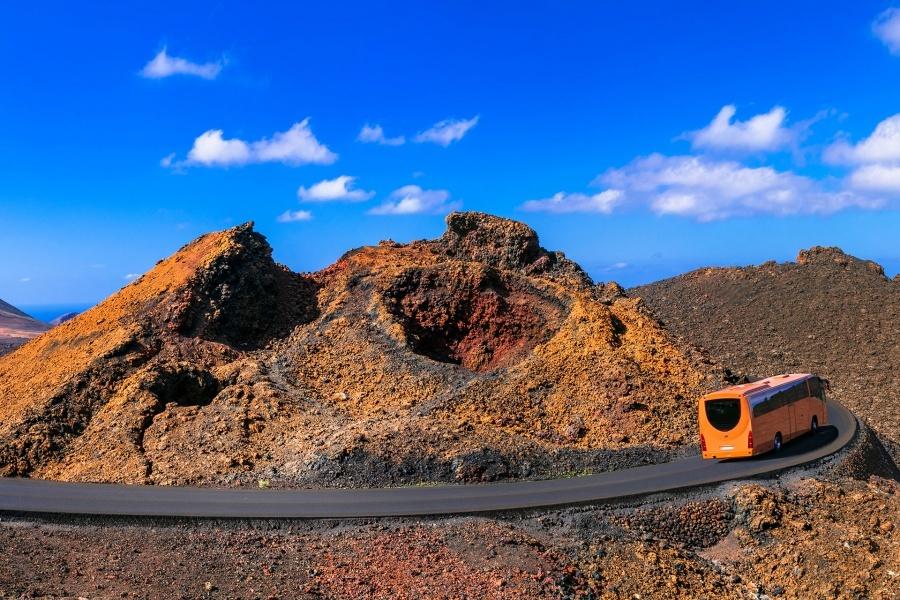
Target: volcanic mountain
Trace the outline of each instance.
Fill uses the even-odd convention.
[[[17,346],[49,329],[49,326],[35,319],[0,299],[0,356]]]
[[[389,242],[353,250],[322,271],[301,275],[273,262],[268,242],[248,224],[198,238],[102,303],[0,359],[0,474],[74,480],[168,484],[243,485],[266,479],[270,485],[385,485],[437,480],[464,481],[546,476],[584,469],[600,470],[668,458],[695,438],[694,397],[728,375],[701,352],[672,339],[636,298],[627,297],[617,284],[596,285],[562,253],[543,250],[534,231],[520,223],[478,213],[452,213],[441,238],[404,244]]]
[[[795,262],[780,264],[774,262],[743,268],[706,268],[628,291],[642,298],[673,332],[708,350],[718,360],[741,372],[756,374],[804,371],[818,372],[832,382],[833,394],[847,404],[856,414],[865,417],[889,447],[896,462],[900,457],[900,351],[900,280],[887,278],[879,264],[847,255],[838,248],[815,247],[800,252]]]

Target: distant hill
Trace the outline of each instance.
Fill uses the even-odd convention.
[[[81,313],[75,312],[67,312],[60,315],[50,321],[49,324],[50,326],[55,327],[63,323],[72,319]]]
[[[50,327],[0,299],[0,355],[10,351],[17,346],[49,329]]]
[[[837,248],[816,247],[799,252],[796,262],[779,264],[772,262],[741,268],[706,268],[630,290],[629,294],[640,296],[671,331],[704,348],[726,366],[757,376],[790,371],[810,371],[822,374],[833,383],[834,394],[858,414],[864,416],[889,445],[895,460],[900,458],[900,328],[900,280],[887,278],[879,264],[849,256]]]

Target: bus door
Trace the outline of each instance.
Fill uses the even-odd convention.
[[[789,432],[785,432],[783,437],[785,441],[791,439],[797,435],[798,427],[798,417],[797,413],[798,409],[798,402],[789,402],[785,408],[786,408],[788,414],[788,418],[787,420],[790,430]]]
[[[796,409],[794,426],[798,436],[801,432],[805,432],[809,425],[811,419],[809,415],[809,400],[805,385],[801,389],[803,398],[794,402]]]

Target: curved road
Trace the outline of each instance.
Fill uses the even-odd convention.
[[[804,437],[786,445],[781,453],[734,461],[705,461],[697,457],[588,476],[554,480],[511,482],[493,484],[371,489],[330,489],[254,490],[70,483],[14,478],[0,479],[0,511],[135,516],[238,518],[338,518],[454,514],[498,511],[581,503],[687,488],[770,473],[811,462],[835,452],[851,441],[858,427],[855,417],[836,401],[829,401],[829,427],[823,427],[817,435]]]

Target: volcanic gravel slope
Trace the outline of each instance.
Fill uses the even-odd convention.
[[[675,333],[708,350],[716,359],[736,370],[755,375],[766,375],[784,372],[816,372],[831,380],[834,394],[858,415],[864,417],[886,442],[896,462],[900,457],[900,329],[900,281],[888,279],[879,265],[847,255],[837,248],[816,247],[800,252],[796,262],[781,264],[772,262],[744,268],[708,268],[629,290],[630,295],[640,296],[661,320]]]
[[[49,326],[35,319],[0,299],[0,355],[5,354],[21,344],[47,330]]]
[[[695,437],[693,399],[726,375],[701,353],[674,341],[637,299],[627,298],[617,285],[595,286],[578,266],[560,254],[542,249],[533,230],[520,223],[477,213],[453,213],[442,238],[403,245],[390,242],[349,252],[333,265],[315,274],[295,274],[272,261],[270,247],[250,224],[201,237],[104,302],[0,359],[0,473],[67,480],[216,485],[386,485],[438,480],[465,481],[552,475],[589,469],[601,470],[663,459]]]

